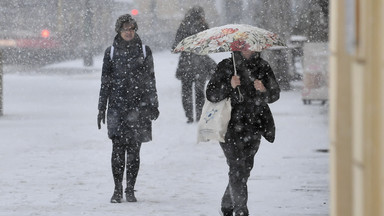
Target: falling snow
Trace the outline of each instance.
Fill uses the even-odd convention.
[[[220,200],[227,183],[227,166],[222,151],[217,143],[197,143],[197,124],[186,124],[181,103],[181,85],[174,75],[176,69],[178,56],[167,51],[154,53],[160,108],[160,116],[153,126],[153,141],[142,145],[141,166],[136,186],[138,203],[110,204],[109,200],[113,190],[113,180],[110,165],[111,142],[107,137],[106,126],[98,131],[96,121],[98,96],[101,72],[101,56],[95,57],[95,66],[91,68],[82,66],[82,60],[71,61],[50,65],[40,69],[16,73],[12,71],[4,75],[4,116],[0,117],[1,159],[0,170],[1,174],[0,215],[9,216],[38,215],[48,216],[55,215],[87,215],[91,216],[106,215],[167,215],[204,216],[219,215]],[[319,215],[328,215],[329,202],[328,165],[328,154],[320,151],[328,150],[328,134],[327,107],[319,104],[305,105],[301,102],[300,81],[293,90],[282,92],[280,100],[271,105],[277,127],[276,141],[272,145],[263,139],[260,149],[255,158],[255,166],[251,173],[249,184],[249,207],[251,214],[278,216]],[[229,55],[225,53],[214,55],[214,59],[218,61]]]

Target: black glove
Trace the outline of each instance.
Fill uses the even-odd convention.
[[[101,121],[102,121],[104,125],[105,123],[105,110],[99,110],[99,112],[97,118],[98,129],[101,129]]]
[[[157,107],[151,107],[150,112],[148,114],[149,119],[152,120],[156,120],[159,116],[159,111]]]

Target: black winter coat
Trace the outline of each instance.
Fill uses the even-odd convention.
[[[183,52],[180,54],[178,66],[176,72],[176,78],[180,80],[190,80],[194,81],[199,78],[203,79],[208,80],[213,73],[216,67],[216,62],[207,55],[198,55],[188,52]],[[197,19],[197,20],[192,17],[186,17],[181,23],[177,31],[174,43],[172,49],[176,47],[180,41],[187,37],[205,30],[208,29],[208,24],[203,20]]]
[[[238,88],[234,89],[231,86],[231,79],[234,74],[233,60],[230,58],[226,59],[219,63],[215,73],[210,80],[206,91],[207,99],[212,102],[218,102],[226,98],[231,98],[232,111],[227,134],[241,136],[255,135],[257,133],[261,134],[268,142],[273,142],[275,138],[275,126],[273,116],[267,103],[272,103],[278,100],[280,96],[280,89],[270,65],[257,54],[247,60],[241,56],[240,52],[235,52],[235,60],[237,72],[240,79],[241,84],[239,88],[244,99],[241,101]],[[256,90],[252,84],[255,79],[261,80],[267,90],[266,92],[261,92]]]
[[[98,109],[105,111],[108,105],[107,118],[108,136],[112,139],[117,136],[126,136],[141,142],[147,142],[152,140],[152,126],[151,121],[157,118],[159,114],[158,109],[158,99],[156,87],[153,59],[151,49],[147,46],[145,46],[146,57],[144,58],[142,43],[137,33],[134,39],[128,42],[124,41],[119,35],[116,35],[113,44],[114,49],[112,59],[111,58],[111,47],[107,48],[104,55]]]

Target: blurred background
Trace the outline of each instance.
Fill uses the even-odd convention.
[[[28,71],[31,67],[35,68],[54,63],[81,58],[85,67],[90,67],[94,65],[94,57],[103,53],[106,47],[110,46],[115,35],[114,27],[116,19],[123,14],[129,13],[137,20],[139,28],[138,33],[145,44],[150,46],[153,51],[170,50],[178,27],[188,9],[196,5],[202,6],[205,10],[207,21],[211,27],[234,23],[250,24],[277,33],[286,43],[288,47],[274,47],[262,52],[263,56],[272,66],[278,81],[283,91],[292,89],[291,81],[303,80],[310,90],[315,88],[321,90],[314,95],[303,99],[304,103],[310,103],[312,99],[320,99],[324,104],[327,98],[327,89],[322,87],[327,86],[328,26],[329,21],[328,0],[289,0],[285,1],[277,0],[197,0],[193,1],[183,0],[37,0],[2,0],[0,7],[0,50],[5,71],[22,70]],[[304,51],[307,57],[306,68],[304,68]],[[322,56],[319,62],[319,55]]]
[[[56,62],[82,58],[85,67],[93,66],[93,56],[101,55],[105,48],[110,45],[115,34],[114,29],[115,21],[120,14],[131,13],[138,22],[140,35],[145,43],[155,51],[170,50],[177,28],[185,13],[193,5],[200,5],[205,8],[207,20],[211,27],[232,23],[246,23],[273,31],[285,40],[288,46],[283,48],[279,47],[265,51],[265,57],[274,66],[274,70],[283,89],[290,89],[291,80],[303,80],[302,96],[303,102],[307,104],[316,99],[325,102],[328,98],[328,76],[333,82],[329,88],[330,96],[331,178],[332,194],[331,215],[344,216],[382,216],[384,211],[383,167],[384,161],[383,133],[384,117],[383,111],[384,101],[383,75],[384,43],[382,37],[384,33],[383,17],[384,5],[383,1],[369,0],[304,0],[147,0],[2,0],[0,4],[0,53],[5,66],[4,71],[9,72],[13,66],[39,67]],[[329,35],[329,23],[331,23],[332,35]],[[2,89],[0,75],[0,91]]]
[[[183,0],[64,0],[2,0],[0,7],[0,49],[3,53],[4,64],[45,64],[84,56],[84,66],[92,65],[92,55],[100,54],[112,41],[115,34],[114,29],[115,21],[119,15],[130,13],[138,22],[140,35],[145,43],[155,50],[169,49],[174,39],[177,28],[188,9],[195,5],[200,5],[205,8],[207,20],[211,27],[232,23],[242,23],[254,25],[274,32],[288,42],[296,35],[305,36],[308,41],[328,41],[328,0],[289,0],[285,1],[275,0],[197,0],[193,1]]]

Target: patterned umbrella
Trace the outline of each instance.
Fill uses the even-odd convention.
[[[250,25],[240,24],[231,24],[222,26],[211,28],[188,37],[181,41],[172,52],[174,53],[183,52],[192,52],[196,54],[205,55],[211,53],[238,51],[245,51],[247,50],[259,52],[267,48],[274,46],[286,46],[284,42],[281,41],[275,33],[256,27]]]

